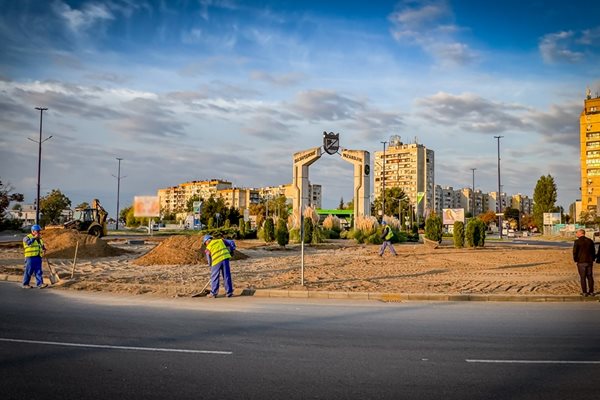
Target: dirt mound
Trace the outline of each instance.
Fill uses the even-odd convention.
[[[150,265],[178,265],[201,264],[206,264],[206,260],[201,241],[201,236],[197,235],[175,235],[166,239],[152,250],[143,256],[133,261],[134,264],[147,266]],[[247,258],[249,257],[236,249],[232,260],[238,260]]]
[[[125,253],[128,251],[111,246],[103,240],[90,235],[67,229],[51,229],[43,231],[42,236],[47,249],[46,256],[53,258],[73,258],[75,254],[75,250],[78,242],[77,254],[77,258],[91,258],[117,256]]]

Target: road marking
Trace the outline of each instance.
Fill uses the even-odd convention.
[[[465,361],[469,363],[496,363],[519,364],[600,364],[600,361],[586,361],[564,360],[494,360],[472,359],[466,359]]]
[[[230,355],[234,353],[228,351],[199,350],[183,349],[158,348],[150,347],[121,346],[78,343],[44,341],[5,338],[0,338],[0,341],[4,342],[23,343],[48,345],[87,348],[94,348],[118,350],[150,351],[155,352],[167,352],[182,353],[207,354]]]

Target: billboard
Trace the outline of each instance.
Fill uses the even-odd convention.
[[[559,213],[543,213],[543,225],[553,225],[560,224],[561,222],[561,214]]]
[[[456,222],[463,222],[463,224],[465,219],[464,214],[464,210],[465,209],[462,208],[458,209],[443,209],[442,212],[442,216],[443,224],[446,225],[452,225]]]
[[[159,196],[134,196],[134,217],[156,217],[160,216]]]

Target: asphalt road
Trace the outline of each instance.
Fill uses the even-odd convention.
[[[430,303],[392,303],[353,301],[270,299],[245,297],[209,299],[165,299],[33,289],[25,290],[13,283],[0,283],[0,391],[2,399],[407,399],[589,399],[598,397],[600,373],[600,303],[488,303],[458,302]]]

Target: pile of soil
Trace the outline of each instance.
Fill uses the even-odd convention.
[[[206,264],[206,260],[201,236],[197,235],[175,235],[166,239],[161,243],[149,252],[141,257],[133,260],[133,263],[141,266],[156,265],[181,265]],[[248,258],[248,256],[236,250],[231,260],[239,260]]]
[[[51,258],[66,258],[70,259],[74,257],[77,246],[77,259],[81,258],[85,259],[103,257],[109,257],[121,255],[128,252],[126,250],[117,248],[110,245],[103,240],[91,235],[68,229],[51,229],[42,231],[42,237],[47,248],[46,255]]]

